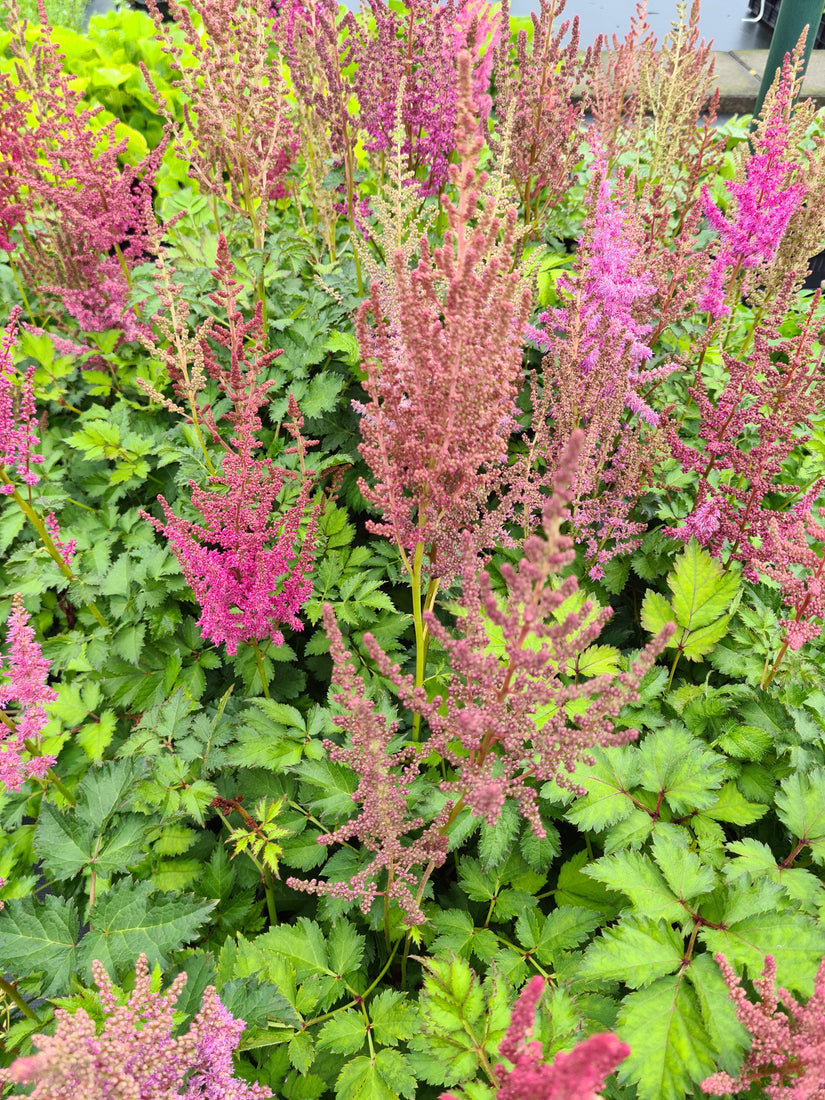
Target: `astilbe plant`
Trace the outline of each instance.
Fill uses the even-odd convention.
[[[180,973],[165,992],[156,991],[145,954],[137,960],[134,988],[124,1004],[101,963],[93,961],[92,968],[104,1020],[100,1030],[86,1009],[56,1009],[57,1028],[53,1035],[34,1035],[37,1054],[17,1059],[8,1070],[0,1071],[1,1081],[20,1083],[35,1082],[32,1100],[123,1100],[271,1100],[271,1090],[257,1084],[250,1085],[235,1075],[231,1058],[246,1025],[226,1011],[212,985],[205,988],[202,1005],[185,1034],[174,1035],[175,1005],[188,977]]]
[[[522,459],[524,527],[532,526],[561,454],[573,432],[583,429],[585,459],[580,463],[574,495],[573,524],[577,539],[584,542],[593,577],[601,577],[604,564],[617,553],[637,546],[645,526],[631,518],[653,458],[652,438],[659,427],[660,415],[644,400],[644,390],[676,369],[673,365],[644,369],[653,352],[646,342],[652,319],[650,302],[656,288],[645,266],[643,237],[626,184],[611,184],[602,161],[590,185],[589,212],[573,273],[558,282],[561,305],[538,316],[543,328],[528,327],[527,333],[545,353],[540,378],[533,377],[532,435]]]
[[[119,164],[128,142],[116,140],[114,119],[102,126],[95,120],[102,107],[84,107],[82,92],[72,87],[48,24],[39,27],[31,46],[27,42],[25,24],[13,24],[9,50],[15,61],[15,79],[7,72],[0,73],[0,115],[22,127],[22,133],[5,133],[14,168],[4,174],[3,223],[18,226],[1,242],[25,284],[43,297],[39,312],[45,316],[50,301],[57,300],[83,330],[99,331],[105,328],[120,329],[126,339],[135,339],[143,329],[137,308],[128,305],[134,267],[145,260],[151,209],[146,203],[165,145],[164,141],[137,166]],[[18,111],[21,97],[28,105],[24,116]],[[19,220],[24,210],[26,226]]]
[[[0,731],[3,735],[0,741],[0,783],[10,790],[19,790],[27,777],[43,778],[56,758],[40,753],[40,736],[48,720],[45,706],[57,699],[57,693],[46,684],[50,663],[43,657],[32,627],[28,625],[30,617],[23,604],[22,596],[15,594],[8,622],[7,643],[9,651],[6,658],[0,658]],[[10,703],[18,707],[18,714],[13,720],[7,712]]]
[[[549,1064],[544,1060],[541,1041],[528,1039],[535,1026],[536,1011],[545,989],[545,979],[536,975],[525,987],[513,1007],[509,1027],[499,1046],[499,1053],[511,1066],[499,1062],[494,1069],[494,1084],[497,1100],[596,1100],[607,1078],[630,1053],[630,1048],[611,1033],[595,1034],[580,1042],[569,1052],[559,1052]],[[440,1100],[457,1100],[451,1093],[444,1093]]]
[[[753,983],[760,999],[757,1005],[749,1001],[739,979],[721,952],[716,959],[726,983],[739,1020],[751,1034],[751,1047],[737,1078],[721,1071],[701,1082],[704,1093],[718,1096],[730,1093],[740,1093],[759,1085],[770,1100],[815,1100],[825,1094],[825,959],[819,967],[812,996],[805,1004],[800,1003],[786,990],[776,985],[776,963],[773,955],[766,955],[762,976]]]
[[[172,85],[183,90],[185,127],[175,126],[174,142],[202,193],[221,200],[250,221],[254,248],[263,248],[269,204],[285,195],[285,175],[293,161],[295,141],[288,118],[289,107],[279,56],[270,49],[275,25],[268,0],[197,2],[191,5],[192,11],[171,0],[169,10],[195,63],[184,59],[184,49],[165,26],[154,0],[148,0],[159,40],[177,75]],[[144,66],[144,75],[155,96],[158,107],[172,125],[174,121]],[[212,203],[219,229],[220,207]],[[195,25],[192,12],[199,18],[200,26]]]
[[[463,527],[474,532],[476,546],[492,545],[496,533],[485,528],[487,497],[500,482],[516,414],[515,402],[521,375],[521,335],[529,307],[529,291],[518,269],[512,271],[516,212],[512,206],[500,212],[496,198],[484,192],[487,175],[477,169],[481,144],[472,94],[470,54],[463,50],[459,56],[460,96],[456,144],[461,162],[450,167],[450,178],[458,193],[456,204],[445,196],[448,225],[443,244],[433,250],[422,236],[417,265],[410,271],[402,249],[390,258],[384,278],[372,283],[370,298],[359,309],[356,328],[364,365],[367,400],[360,405],[362,442],[359,449],[373,475],[372,484],[362,483],[362,492],[382,516],[370,529],[395,539],[412,574],[420,576],[424,554],[431,576],[455,576],[461,549],[458,533]]]
[[[524,541],[524,555],[516,569],[505,562],[500,568],[508,590],[503,605],[493,591],[489,575],[469,552],[463,558],[458,631],[451,634],[430,611],[424,615],[431,636],[446,652],[451,670],[443,693],[428,701],[425,691],[388,660],[369,633],[363,639],[381,674],[393,682],[404,704],[425,719],[429,732],[425,747],[449,763],[455,775],[440,785],[452,800],[451,822],[465,806],[492,826],[497,823],[505,800],[512,797],[538,837],[546,834],[538,812],[536,783],[550,781],[579,790],[569,776],[580,760],[589,760],[588,750],[597,745],[626,744],[638,735],[636,730],[615,728],[614,722],[623,706],[635,698],[639,682],[664,647],[669,630],[650,643],[629,671],[581,681],[568,675],[578,656],[597,638],[610,615],[609,608],[594,614],[591,601],[567,604],[579,590],[575,576],[561,573],[576,558],[571,539],[560,530],[569,519],[584,438],[576,431],[559,459],[551,498],[546,502],[542,517],[543,535],[533,534]],[[501,633],[501,646],[491,646],[491,628]]]
[[[588,600],[577,611],[558,613],[578,590],[575,576],[559,576],[575,555],[560,528],[568,518],[574,471],[582,440],[579,432],[561,458],[554,494],[544,509],[544,534],[528,537],[519,567],[501,566],[509,591],[503,607],[496,598],[486,571],[478,572],[477,558],[469,551],[463,559],[461,608],[455,635],[442,626],[431,612],[425,612],[428,630],[448,656],[451,671],[442,694],[428,700],[425,689],[390,660],[369,632],[362,639],[380,674],[392,683],[407,710],[425,719],[429,733],[423,744],[416,746],[419,730],[413,724],[411,741],[393,743],[400,727],[381,716],[353,669],[329,610],[325,614],[344,714],[337,723],[349,733],[348,746],[327,745],[332,756],[357,772],[360,781],[352,798],[362,806],[361,814],[319,841],[326,844],[357,836],[376,857],[346,883],[289,880],[294,888],[361,900],[366,909],[378,894],[398,900],[411,924],[423,921],[420,905],[428,877],[445,860],[448,829],[464,810],[494,826],[508,797],[514,800],[537,836],[546,835],[537,806],[537,784],[550,780],[577,789],[569,774],[594,745],[624,744],[637,736],[635,729],[615,729],[614,722],[622,707],[636,697],[638,685],[669,637],[669,628],[650,644],[629,671],[578,682],[565,673],[599,634],[610,612],[594,613]],[[440,784],[448,800],[429,822],[408,812],[409,789],[420,770],[423,755],[437,754],[453,775]],[[491,645],[490,626],[500,629],[503,639],[503,658]],[[387,883],[381,891],[374,875],[386,871]]]
[[[268,458],[259,459],[253,455],[262,445],[256,434],[263,428],[258,412],[274,382],[260,381],[260,377],[279,352],[264,352],[265,338],[260,302],[250,320],[245,322],[235,303],[239,288],[225,238],[220,237],[215,277],[220,288],[209,297],[227,313],[227,325],[210,327],[210,335],[229,352],[229,367],[222,367],[202,340],[206,370],[233,404],[233,411],[223,414],[235,430],[228,442],[222,439],[210,408],[202,410],[214,442],[223,447],[222,475],[212,475],[205,491],[191,481],[192,503],[205,520],[201,525],[178,517],[162,495],[158,497],[167,519],[164,523],[141,512],[170,542],[201,607],[200,625],[203,635],[217,644],[224,642],[232,655],[241,641],[253,645],[260,659],[257,641],[267,638],[277,646],[283,643],[282,625],[301,630],[298,612],[310,593],[317,508],[305,523],[314,480],[303,462],[309,441],[300,434],[303,421],[296,402],[290,397],[288,431],[296,443],[283,453],[298,455],[299,471],[287,471]],[[297,492],[290,504],[276,507],[287,483],[297,483]],[[254,358],[247,361],[247,338]]]
[[[414,745],[405,744],[397,738],[398,723],[387,720],[367,694],[364,683],[355,670],[330,606],[324,605],[324,621],[334,665],[334,687],[339,689],[333,697],[344,710],[334,721],[348,735],[345,747],[328,740],[324,742],[331,760],[347,765],[358,775],[358,784],[352,796],[361,812],[332,832],[318,837],[319,843],[329,846],[357,838],[373,858],[345,882],[327,882],[289,878],[286,883],[294,889],[360,902],[363,912],[368,913],[375,897],[383,896],[386,910],[392,900],[398,903],[411,926],[425,922],[421,904],[424,884],[430,872],[443,864],[447,854],[447,838],[443,830],[450,813],[446,808],[425,826],[424,819],[409,812],[410,787],[419,775],[420,757]]]
[[[425,195],[440,193],[447,181],[450,156],[454,148],[458,103],[456,76],[456,57],[461,49],[467,49],[472,55],[473,91],[480,123],[485,123],[491,104],[487,90],[493,58],[493,50],[501,35],[499,14],[484,0],[449,0],[445,3],[435,3],[431,0],[410,0],[406,11],[398,13],[381,0],[370,0],[369,12],[375,25],[374,29],[350,13],[345,18],[357,67],[352,85],[359,102],[359,121],[368,136],[365,147],[370,153],[389,153],[393,148],[397,88],[404,81],[404,93],[401,103],[401,121],[404,131],[402,150],[409,171],[421,176],[418,190]]]
[[[699,411],[699,433],[691,444],[680,437],[674,425],[668,425],[668,443],[683,469],[698,476],[695,505],[680,526],[668,530],[683,541],[694,537],[721,561],[741,561],[744,575],[753,582],[764,576],[778,585],[793,616],[785,619],[788,647],[795,649],[819,634],[825,606],[821,591],[822,557],[808,541],[822,543],[825,530],[812,522],[811,511],[821,488],[821,481],[804,489],[788,481],[783,469],[794,449],[808,438],[813,411],[821,405],[825,384],[820,330],[815,317],[821,296],[817,291],[800,334],[791,338],[778,337],[779,315],[756,327],[751,354],[744,359],[722,354],[727,377],[722,388],[712,397],[699,370],[689,392]]]
[[[495,52],[496,113],[503,131],[488,140],[495,157],[506,161],[504,168],[518,191],[524,224],[536,231],[546,211],[554,206],[569,187],[569,176],[582,156],[582,122],[586,101],[573,99],[575,86],[586,78],[595,64],[600,44],[600,39],[580,57],[578,15],[557,27],[557,21],[565,9],[566,0],[541,0],[540,14],[532,13],[533,31],[529,45],[526,30],[519,30],[514,58],[508,35],[502,35]],[[503,0],[502,19],[504,26],[509,26],[509,0]]]
[[[728,316],[734,300],[741,296],[750,296],[774,261],[784,235],[808,192],[801,157],[792,136],[790,109],[796,87],[795,74],[790,57],[786,54],[780,79],[766,105],[752,140],[753,147],[739,164],[736,178],[725,185],[729,198],[727,210],[723,213],[712,200],[707,187],[702,188],[704,215],[717,234],[713,247],[713,260],[698,305],[715,317]]]

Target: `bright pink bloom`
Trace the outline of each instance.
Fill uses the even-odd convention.
[[[261,303],[248,323],[234,305],[238,288],[224,235],[220,235],[216,276],[221,290],[209,297],[228,312],[229,327],[213,326],[209,334],[230,352],[230,368],[224,370],[206,346],[207,368],[235,408],[225,415],[235,430],[228,443],[222,440],[209,410],[206,417],[214,439],[224,447],[223,476],[209,477],[206,491],[191,481],[192,502],[205,521],[201,525],[176,516],[163,496],[158,497],[166,516],[165,524],[141,511],[141,515],[170,540],[186,579],[202,608],[199,623],[203,636],[235,653],[239,643],[269,638],[278,646],[284,642],[281,626],[303,629],[297,613],[312,591],[311,574],[317,509],[313,510],[305,532],[301,535],[313,485],[312,476],[303,472],[305,449],[310,442],[301,435],[303,419],[292,396],[286,430],[296,442],[285,454],[298,453],[301,470],[294,473],[274,464],[273,459],[255,459],[254,452],[262,446],[256,434],[263,428],[258,412],[275,382],[258,382],[258,377],[279,353],[262,351],[265,344]],[[297,480],[299,488],[291,504],[278,510],[276,503],[286,483]],[[244,340],[251,335],[254,359],[247,364]]]
[[[729,314],[730,278],[735,279],[740,271],[750,271],[772,262],[792,216],[805,199],[807,189],[800,176],[801,165],[795,160],[789,146],[790,127],[789,122],[792,77],[789,58],[786,54],[780,83],[760,142],[746,163],[743,182],[727,182],[725,186],[730,198],[727,215],[723,214],[714,203],[706,185],[702,190],[704,215],[718,234],[715,258],[698,305],[717,318]]]
[[[736,1079],[724,1072],[716,1073],[702,1082],[703,1091],[712,1095],[743,1092],[755,1084],[760,1085],[770,1100],[819,1100],[825,1093],[825,960],[820,964],[812,996],[806,1004],[801,1004],[786,989],[776,987],[776,962],[771,955],[766,955],[762,977],[753,982],[761,1001],[755,1005],[748,1000],[738,978],[722,953],[715,955],[736,1009],[737,1018],[751,1034],[751,1048]]]
[[[21,380],[18,375],[12,362],[12,350],[16,344],[17,324],[22,311],[18,305],[11,310],[0,348],[0,467],[14,467],[17,476],[23,484],[31,486],[41,480],[31,467],[43,463],[43,456],[32,450],[38,443],[36,410],[33,389],[34,364],[29,367]],[[0,487],[0,494],[11,495],[14,491],[14,484],[4,482]],[[11,473],[7,470],[7,476],[12,477]]]
[[[26,741],[39,744],[40,734],[48,720],[44,705],[56,700],[58,696],[46,683],[50,665],[42,656],[40,646],[35,639],[35,631],[28,625],[29,615],[23,605],[22,595],[17,594],[13,597],[7,632],[8,656],[0,662],[0,709],[5,710],[10,703],[19,706],[19,713],[11,728],[5,723],[0,724],[0,732],[5,734],[0,744],[0,783],[10,790],[19,790],[27,777],[42,777],[54,761],[54,757],[42,756],[24,759]]]
[[[211,985],[205,989],[201,1008],[187,1033],[174,1038],[174,1008],[187,977],[181,973],[164,993],[153,992],[146,955],[141,955],[137,962],[135,987],[123,1005],[102,965],[96,961],[92,967],[105,1017],[101,1031],[83,1007],[72,1013],[60,1008],[55,1011],[56,1034],[33,1036],[39,1053],[16,1060],[8,1070],[0,1071],[0,1081],[37,1082],[30,1100],[124,1100],[235,1100],[271,1100],[271,1091],[257,1084],[250,1085],[235,1076],[231,1058],[246,1024],[228,1014]]]
[[[509,1069],[501,1062],[494,1067],[500,1081],[496,1096],[497,1100],[596,1100],[607,1078],[630,1053],[630,1048],[613,1034],[603,1033],[590,1036],[568,1053],[559,1052],[550,1064],[544,1063],[541,1041],[526,1039],[535,1027],[535,1014],[546,983],[542,977],[536,976],[525,987],[513,1007],[509,1028],[499,1047],[500,1054],[513,1066]],[[443,1094],[440,1100],[456,1100],[451,1094]]]

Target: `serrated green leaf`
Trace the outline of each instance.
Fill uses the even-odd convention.
[[[90,862],[91,868],[108,878],[117,873],[126,871],[142,857],[146,847],[147,822],[145,818],[137,815],[129,815],[120,821],[94,858]]]
[[[633,988],[640,988],[667,974],[671,974],[682,965],[685,947],[683,939],[663,920],[657,922],[642,916],[633,915],[622,920],[618,925],[608,928],[587,948],[577,973],[580,978],[623,982]]]
[[[337,1013],[325,1023],[318,1034],[316,1041],[318,1049],[329,1050],[337,1054],[350,1055],[357,1053],[364,1045],[366,1041],[366,1022],[362,1014],[351,1009],[347,1009]]]
[[[546,916],[537,910],[529,909],[522,913],[516,924],[516,933],[520,944],[537,957],[539,962],[550,965],[564,952],[579,946],[600,925],[600,915],[592,910],[571,906],[561,906]]]
[[[783,780],[775,799],[778,816],[795,837],[810,847],[813,860],[817,863],[825,863],[825,769],[820,768],[807,774],[795,772]]]
[[[697,854],[689,849],[687,833],[679,827],[662,825],[657,829],[652,846],[653,855],[662,873],[674,895],[682,901],[688,901],[702,895],[712,892],[717,884],[717,877],[712,867],[703,864]]]
[[[556,902],[558,906],[566,905],[590,909],[603,914],[608,919],[612,919],[618,912],[623,902],[622,895],[609,890],[605,886],[584,874],[583,869],[588,863],[588,853],[583,851],[576,854],[560,868],[556,891]]]
[[[351,1060],[344,1066],[335,1083],[336,1097],[340,1100],[398,1100],[398,1096],[413,1097],[415,1092],[415,1077],[410,1073],[407,1060],[397,1052],[386,1048],[378,1051],[373,1058],[364,1056]]]
[[[567,811],[566,817],[582,830],[600,830],[616,824],[632,814],[635,807],[629,792],[638,783],[641,776],[641,762],[636,748],[622,746],[606,750],[596,748],[593,753],[595,764],[588,766],[580,766],[575,773],[575,782],[586,789],[587,794],[577,799]]]
[[[307,1031],[300,1031],[293,1036],[288,1045],[288,1054],[290,1062],[299,1073],[304,1074],[308,1071],[315,1059],[315,1044],[312,1036]]]
[[[486,822],[482,822],[479,831],[479,854],[483,868],[489,870],[499,866],[514,847],[521,823],[521,818],[515,802],[508,799],[504,804],[498,821],[493,827]]]
[[[699,661],[714,649],[718,642],[726,635],[731,616],[725,615],[713,623],[695,630],[687,632],[679,641],[683,655],[691,660]]]
[[[687,968],[687,976],[695,992],[704,1024],[710,1038],[712,1047],[723,1070],[737,1077],[743,1055],[749,1044],[749,1034],[736,1016],[736,1009],[730,997],[728,988],[717,964],[710,954],[695,954]]]
[[[71,979],[77,968],[77,946],[79,934],[79,921],[74,902],[48,894],[42,902],[32,897],[7,900],[0,914],[0,953],[5,971],[17,980],[39,972],[44,974],[43,996],[49,997],[68,992]]]
[[[685,916],[685,910],[663,876],[650,857],[637,851],[625,850],[601,858],[584,869],[583,873],[603,883],[611,889],[626,894],[630,899],[635,909],[656,921],[660,918],[671,921],[677,921]]]
[[[642,773],[639,784],[643,789],[664,797],[675,814],[680,815],[707,809],[718,800],[717,791],[725,779],[725,759],[710,750],[678,723],[674,723],[655,731],[645,738],[638,748],[642,766]]]
[[[641,622],[645,630],[652,634],[656,635],[669,624],[676,622],[676,616],[671,606],[664,596],[652,589],[647,589],[641,608]],[[666,646],[672,648],[677,644],[676,640],[678,636],[678,632],[667,641]]]
[[[145,953],[151,965],[168,966],[169,954],[194,938],[212,910],[214,902],[178,895],[156,893],[151,883],[130,881],[124,878],[99,898],[92,907],[89,918],[91,929],[83,938],[78,949],[78,964],[87,980],[92,980],[91,963],[98,959],[111,975],[132,964],[141,953]]]
[[[34,837],[34,850],[43,861],[45,867],[58,881],[70,878],[77,874],[91,861],[94,842],[94,831],[90,825],[78,819],[73,812],[62,813],[50,803],[42,803]]]
[[[620,1065],[618,1073],[620,1083],[631,1082],[636,1085],[638,1100],[684,1100],[685,1095],[692,1095],[700,1082],[714,1072],[716,1067],[709,1049],[709,1039],[694,992],[683,973],[660,978],[652,984],[628,995],[623,1002],[619,1014],[617,1031],[620,1038],[631,1046],[631,1055]]]
[[[760,819],[768,811],[768,807],[759,803],[750,802],[744,798],[735,783],[731,781],[723,786],[719,791],[719,797],[713,805],[704,811],[704,815],[712,819],[742,826],[751,824]]]
[[[302,982],[314,974],[323,974],[337,977],[337,973],[330,968],[325,936],[320,926],[315,922],[305,917],[300,917],[293,926],[278,925],[257,938],[255,942],[256,949],[265,955],[275,953],[283,956],[295,966],[298,981]]]
[[[621,652],[615,647],[607,645],[592,645],[568,662],[566,670],[569,675],[576,675],[590,677],[602,675],[615,674],[621,671]]]
[[[327,945],[329,956],[329,964],[331,972],[337,976],[344,976],[359,968],[361,964],[365,946],[365,940],[348,921],[342,919],[334,923],[328,938]]]
[[[779,912],[774,908],[732,923],[721,929],[702,927],[699,932],[699,938],[714,955],[721,951],[732,965],[740,969],[746,965],[753,976],[761,973],[765,955],[770,954],[776,959],[778,984],[808,997],[812,994],[814,975],[825,951],[825,929],[803,914],[789,910]]]
[[[79,787],[76,812],[79,818],[87,822],[97,830],[102,830],[108,822],[113,813],[125,803],[126,797],[134,782],[134,770],[130,761],[108,762],[100,768],[89,769]]]
[[[667,582],[673,594],[672,603],[678,625],[694,633],[707,627],[725,614],[739,587],[739,578],[733,571],[724,571],[718,560],[700,546],[695,538],[690,538],[683,554],[676,559],[674,571],[668,577]]]
[[[371,999],[369,1006],[369,1014],[375,1039],[380,1044],[386,1046],[396,1046],[399,1041],[411,1038],[419,1030],[419,1011],[416,1005],[407,1000],[406,994],[389,989],[385,989]]]

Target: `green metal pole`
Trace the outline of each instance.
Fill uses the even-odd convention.
[[[802,71],[804,75],[823,14],[823,0],[782,0],[778,13],[761,85],[754,110],[754,117],[759,115],[766,95],[776,76],[777,71],[781,66],[787,53],[792,53],[804,28],[808,27]]]

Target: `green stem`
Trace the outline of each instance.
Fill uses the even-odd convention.
[[[277,926],[278,922],[277,913],[272,888],[272,884],[270,872],[264,867],[262,872],[263,882],[268,913],[271,927]]]
[[[26,1017],[34,1021],[39,1025],[41,1024],[40,1018],[33,1012],[24,999],[17,990],[14,984],[0,976],[0,991],[16,1005]]]
[[[270,695],[267,682],[263,658],[259,648],[257,640],[253,638],[252,645],[255,653],[256,661],[264,695],[266,699],[270,699]]]
[[[34,509],[20,494],[15,487],[11,495],[26,517],[35,529],[43,545],[68,580],[74,582],[77,578],[56,546],[44,523]],[[89,602],[86,606],[101,626],[109,630],[109,625],[98,610],[93,602]],[[0,468],[0,482],[9,485],[13,484],[4,471]]]
[[[681,654],[681,650],[677,647],[673,662],[671,667],[669,680],[667,685],[666,692],[670,690],[675,673]]]

